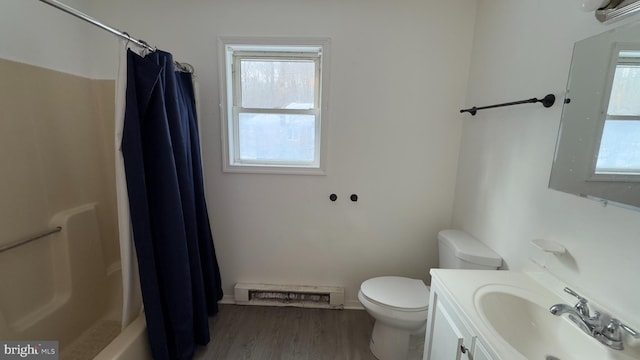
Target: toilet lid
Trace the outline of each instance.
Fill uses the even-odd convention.
[[[360,289],[363,295],[375,302],[391,307],[408,310],[427,310],[429,301],[429,290],[422,280],[413,279],[402,277],[386,276],[369,279],[363,282]]]

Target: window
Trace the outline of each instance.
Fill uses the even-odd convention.
[[[619,51],[614,71],[606,114],[595,169],[596,176],[615,176],[622,180],[629,176],[640,176],[640,104],[637,99],[640,94],[640,51]]]
[[[327,116],[325,104],[328,73],[327,67],[328,39],[269,39],[221,38],[219,52],[225,56],[221,59],[222,98],[224,170],[231,172],[253,172],[311,174],[323,174]]]

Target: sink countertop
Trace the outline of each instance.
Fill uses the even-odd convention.
[[[432,281],[437,282],[447,297],[461,309],[464,314],[459,314],[475,334],[481,335],[483,342],[499,359],[510,360],[529,360],[512,346],[491,326],[478,307],[478,295],[501,288],[509,288],[513,289],[534,303],[546,308],[558,303],[573,304],[576,300],[563,292],[565,284],[546,272],[522,272],[499,270],[470,270],[448,269],[431,269]],[[628,358],[627,351],[610,350],[575,327],[576,334],[567,334],[568,337],[584,337],[580,341],[593,341],[592,345],[597,346],[597,354],[591,354],[601,359],[635,359],[636,355]],[[556,319],[570,323],[565,317]],[[549,316],[554,317],[550,312]]]
[[[545,299],[550,306],[554,304],[564,302],[563,300],[541,285],[528,274],[521,272],[498,270],[471,270],[449,269],[431,269],[432,279],[437,279],[447,293],[447,297],[453,301],[464,313],[465,317],[469,320],[474,333],[481,334],[485,343],[497,355],[502,359],[517,360],[529,360],[518,352],[505,341],[487,324],[476,307],[475,300],[477,292],[484,287],[491,285],[504,285],[519,288],[529,292],[533,292]]]

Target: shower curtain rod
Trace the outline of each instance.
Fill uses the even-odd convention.
[[[92,24],[120,37],[130,41],[141,47],[145,48],[151,51],[157,50],[144,41],[136,39],[124,32],[119,31],[119,30],[104,24],[89,16],[71,7],[56,0],[39,0],[42,2],[65,12],[76,17]]]
[[[38,0],[44,3],[76,17],[111,33],[116,35],[152,52],[157,50],[157,48],[151,46],[143,40],[141,40],[134,38],[128,34],[110,26],[106,25],[82,12],[56,0]],[[185,63],[173,62],[179,70],[185,72],[194,73],[194,69],[192,65]]]

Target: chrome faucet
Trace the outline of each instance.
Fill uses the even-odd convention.
[[[586,333],[593,336],[595,331],[600,329],[602,326],[602,322],[600,318],[600,313],[596,311],[593,316],[590,315],[590,311],[588,305],[588,300],[584,298],[566,286],[564,291],[578,298],[578,303],[574,306],[563,304],[558,304],[551,306],[549,310],[553,315],[560,316],[564,314],[568,314],[568,318],[582,329]]]
[[[599,312],[595,311],[593,316],[590,315],[590,311],[588,305],[588,300],[584,298],[566,286],[564,291],[578,298],[578,303],[574,306],[563,304],[558,304],[551,306],[549,310],[553,315],[560,316],[564,314],[568,314],[568,318],[586,333],[595,338],[605,345],[613,349],[619,350],[623,350],[623,343],[621,329],[625,330],[635,338],[640,338],[640,333],[612,317],[608,325],[604,326]]]
[[[599,312],[595,311],[592,317],[589,310],[588,300],[579,295],[574,291],[566,287],[563,291],[578,298],[578,303],[573,306],[565,304],[557,304],[550,307],[549,310],[553,315],[560,316],[567,314],[567,317],[586,333],[592,336],[605,345],[616,350],[623,350],[622,333],[621,329],[627,332],[636,339],[640,339],[640,333],[619,321],[618,319],[612,318],[606,326],[604,325]]]
[[[637,339],[640,338],[640,334],[636,331],[628,326],[622,323],[616,318],[612,318],[609,323],[601,332],[597,333],[594,337],[604,344],[614,349],[619,350],[623,350],[622,329],[629,333],[632,336]]]

